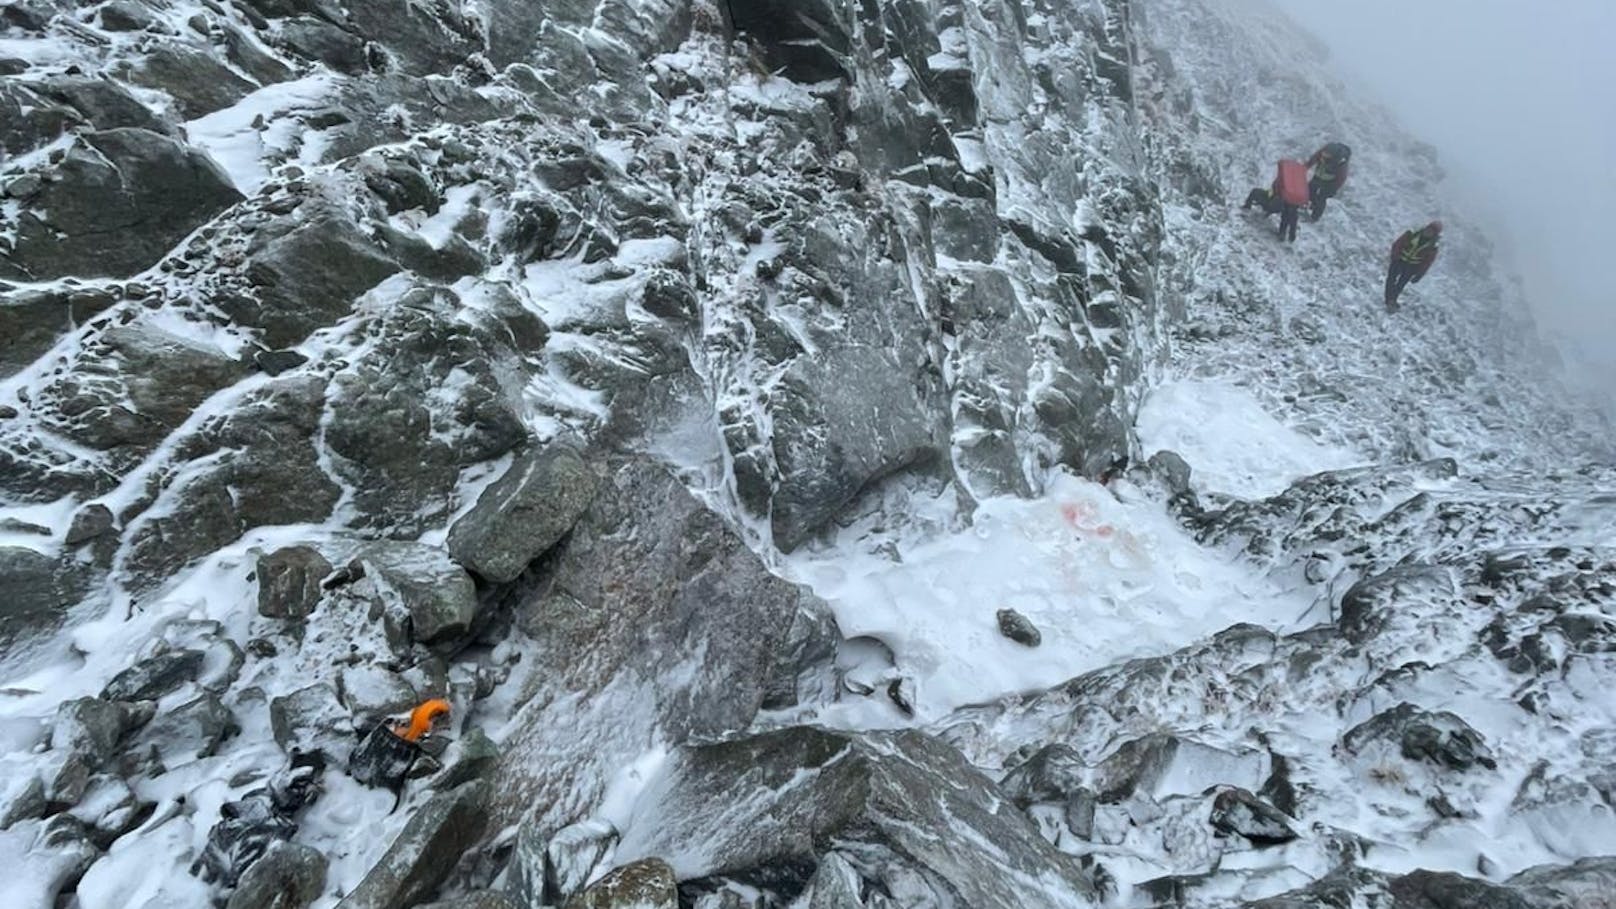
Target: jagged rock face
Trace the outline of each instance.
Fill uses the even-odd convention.
[[[1547,858],[1585,854],[1575,831],[1610,834],[1616,734],[1591,714],[1616,650],[1605,477],[1556,475],[1546,496],[1500,492],[1441,462],[1320,475],[1260,503],[1198,495],[1190,462],[1160,451],[1133,473],[1204,540],[1320,597],[1302,632],[1239,626],[1182,651],[1098,670],[1044,693],[964,711],[935,730],[858,735],[792,725],[836,713],[840,633],[824,602],[775,573],[866,517],[901,527],[916,491],[962,522],[977,499],[1039,493],[1052,466],[1106,476],[1138,452],[1130,428],[1152,367],[1164,362],[1168,315],[1195,317],[1173,339],[1197,369],[1246,376],[1283,413],[1367,454],[1409,461],[1453,447],[1413,425],[1417,404],[1486,432],[1485,461],[1514,463],[1500,425],[1581,444],[1538,386],[1471,407],[1488,383],[1535,375],[1499,336],[1523,333],[1481,254],[1452,249],[1476,308],[1421,321],[1403,388],[1369,389],[1400,345],[1328,342],[1363,336],[1344,315],[1281,313],[1270,261],[1227,227],[1221,204],[1257,124],[1246,96],[1267,91],[1264,110],[1328,111],[1212,0],[726,0],[82,2],[21,0],[0,13],[0,642],[54,626],[75,604],[109,602],[109,621],[73,643],[84,697],[61,705],[23,686],[0,697],[0,764],[21,782],[0,792],[0,855],[27,853],[0,904],[118,906],[130,892],[159,901],[291,906],[750,905],[743,893],[830,907],[1087,905],[1111,890],[1095,855],[1143,856],[1129,882],[1192,904],[1296,892],[1266,905],[1346,904],[1355,894],[1552,906],[1551,893],[1608,893],[1608,862],[1565,866],[1490,880],[1352,870],[1382,843],[1475,841],[1480,805],[1508,806],[1503,826],[1529,828]],[[208,890],[184,865],[219,809],[303,747],[325,752],[330,793],[230,894]],[[385,817],[339,779],[356,737],[430,696],[452,704],[442,770],[424,759]],[[1042,654],[1059,628],[1004,610],[1001,631]],[[886,648],[884,692],[912,714],[916,688]],[[1437,168],[1414,149],[1413,175],[1386,179],[1411,199]],[[1184,52],[1195,30],[1229,39],[1222,55]],[[650,776],[652,792],[623,817],[624,785]],[[1344,265],[1327,260],[1317,285],[1350,286]],[[634,762],[660,746],[673,749],[660,772]]]
[[[719,744],[690,747],[674,755],[661,775],[649,783],[654,815],[627,832],[616,854],[617,860],[666,855],[680,879],[727,878],[777,891],[782,901],[798,896],[831,843],[871,887],[883,885],[919,902],[925,899],[987,907],[1022,905],[1032,892],[1048,906],[1086,906],[1094,888],[1075,860],[1053,849],[1022,814],[1002,799],[994,786],[950,748],[916,732],[857,736],[799,727]],[[726,804],[727,823],[713,828],[705,805]]]

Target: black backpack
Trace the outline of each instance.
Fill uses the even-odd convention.
[[[1327,144],[1324,149],[1327,155],[1334,163],[1341,164],[1345,164],[1349,162],[1351,155],[1351,151],[1350,147],[1342,143],[1336,142]]]

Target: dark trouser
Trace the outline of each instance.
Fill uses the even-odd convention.
[[[1296,238],[1299,219],[1300,209],[1297,205],[1286,204],[1282,206],[1279,230],[1280,238],[1292,243]]]
[[[1311,220],[1316,221],[1323,215],[1328,200],[1333,197],[1339,188],[1334,181],[1323,181],[1316,178],[1309,182]]]
[[[1277,210],[1275,203],[1277,201],[1268,190],[1261,188],[1255,188],[1248,195],[1241,208],[1248,209],[1255,206],[1270,214]]]
[[[1402,292],[1410,281],[1418,273],[1418,266],[1404,262],[1400,259],[1394,259],[1388,269],[1385,291],[1385,303],[1388,308],[1395,308],[1397,300]]]

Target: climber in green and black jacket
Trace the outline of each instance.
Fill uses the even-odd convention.
[[[1394,312],[1398,309],[1397,299],[1409,282],[1419,283],[1437,257],[1439,251],[1438,244],[1443,227],[1442,221],[1436,220],[1417,230],[1407,230],[1393,243],[1386,282],[1385,295],[1385,306],[1390,311]]]
[[[1351,148],[1342,143],[1332,142],[1319,149],[1305,162],[1312,172],[1309,184],[1311,221],[1317,221],[1323,214],[1328,200],[1336,195],[1344,185],[1348,176]]]

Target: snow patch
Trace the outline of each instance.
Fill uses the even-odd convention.
[[[1364,460],[1346,448],[1319,443],[1284,425],[1268,414],[1253,396],[1236,386],[1220,382],[1179,381],[1159,386],[1148,393],[1137,419],[1137,431],[1145,453],[1171,449],[1185,459],[1192,467],[1192,483],[1203,491],[1251,499],[1279,494],[1297,479],[1316,473],[1363,464]]]

